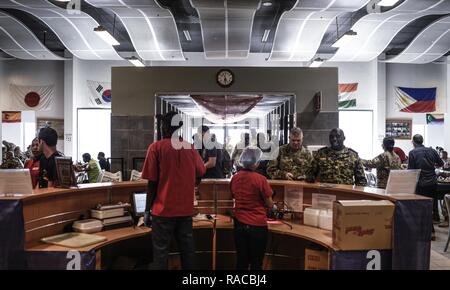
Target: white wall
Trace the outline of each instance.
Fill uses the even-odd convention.
[[[424,134],[424,146],[441,146],[450,150],[450,144],[444,144],[444,130],[445,126],[430,125],[426,125],[426,113],[408,113],[398,112],[395,102],[394,86],[400,86],[418,88],[437,87],[437,93],[436,108],[437,112],[445,113],[447,108],[446,100],[447,96],[447,65],[434,63],[422,65],[404,64],[386,64],[386,78],[387,112],[386,119],[396,118],[413,120],[413,134],[417,133]],[[397,140],[396,144],[408,153],[413,147],[410,140]],[[447,118],[446,123],[450,122]]]

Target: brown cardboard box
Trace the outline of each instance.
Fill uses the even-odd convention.
[[[342,200],[334,202],[333,209],[333,231],[332,229],[333,244],[341,250],[355,250],[378,249],[392,249],[392,222],[395,205],[387,200],[378,201],[364,200]]]
[[[327,251],[319,251],[305,248],[305,264],[304,269],[307,270],[329,270],[328,253]]]

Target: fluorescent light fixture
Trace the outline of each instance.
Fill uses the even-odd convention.
[[[128,61],[134,65],[134,66],[139,67],[145,67],[145,66],[139,59],[134,56],[130,58],[128,58]]]
[[[188,30],[183,30],[183,32],[187,41],[192,41],[190,34]]]
[[[308,66],[311,68],[316,68],[321,66],[324,62],[324,60],[320,58],[315,58],[317,59],[314,59],[312,63]]]
[[[99,25],[98,27],[94,28],[94,32],[96,32],[104,41],[113,46],[121,45],[103,26]]]
[[[266,29],[264,32],[263,36],[261,41],[263,42],[267,42],[270,32],[270,29]]]
[[[382,0],[378,3],[376,4],[379,6],[393,6],[400,0]]]
[[[349,42],[351,41],[352,37],[356,36],[357,34],[355,31],[351,30],[349,30],[331,46],[337,48],[338,48],[343,46]]]
[[[272,6],[272,2],[268,1],[264,2],[261,4],[266,7],[268,7]]]

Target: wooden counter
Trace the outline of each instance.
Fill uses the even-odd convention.
[[[32,252],[45,251],[68,251],[63,247],[43,244],[39,239],[63,233],[71,230],[71,226],[74,221],[84,218],[89,218],[91,209],[100,204],[105,204],[123,202],[131,202],[132,192],[145,192],[147,182],[133,182],[90,184],[82,185],[78,188],[64,189],[52,188],[35,190],[32,195],[22,196],[0,196],[0,202],[19,203],[15,209],[22,212],[23,219],[22,224],[24,233],[22,238],[18,237],[18,244],[22,243],[25,249]],[[303,203],[305,208],[311,205],[312,197],[314,193],[334,195],[337,200],[353,200],[357,199],[388,200],[400,208],[413,206],[423,202],[428,205],[422,208],[423,212],[422,217],[427,214],[430,199],[422,196],[414,195],[388,195],[381,189],[344,185],[336,185],[276,180],[269,180],[270,184],[276,194],[273,200],[284,201],[285,187],[295,187],[303,191]],[[199,198],[196,212],[219,215],[213,228],[222,231],[227,231],[232,229],[231,217],[225,216],[230,214],[233,204],[229,187],[230,180],[224,179],[203,180],[199,188]],[[339,251],[332,243],[331,232],[296,223],[291,223],[292,229],[284,224],[269,226],[270,232],[286,238],[290,237],[307,241],[333,251]],[[94,251],[115,243],[144,236],[151,234],[151,229],[134,227],[98,233],[107,237],[107,241],[77,250],[84,252]],[[396,226],[398,231],[400,225],[405,228],[406,232],[394,235],[394,250],[400,244],[406,247],[406,243],[421,240],[422,249],[427,247],[429,241],[423,241],[423,237],[410,236],[419,234],[415,229],[409,230],[404,226],[405,222],[410,222],[412,216],[404,216],[401,210],[396,210]],[[194,222],[194,229],[212,229],[214,224],[208,221]],[[428,266],[426,256],[419,268],[429,267],[429,250],[428,252]],[[399,252],[394,260],[404,256],[403,252]],[[420,255],[427,255],[426,249],[422,251]],[[408,268],[403,264],[398,268]],[[411,268],[418,268],[414,264]],[[420,219],[420,216],[412,218]],[[410,249],[414,250],[414,244]]]

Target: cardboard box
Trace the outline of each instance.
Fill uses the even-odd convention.
[[[305,249],[305,270],[329,270],[328,251],[320,251],[309,249]]]
[[[381,249],[392,249],[392,227],[393,215],[395,207],[394,204],[386,200],[379,201],[363,200],[342,200],[334,202],[333,209],[333,231],[332,229],[333,244],[341,250],[358,250]]]

